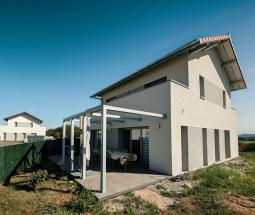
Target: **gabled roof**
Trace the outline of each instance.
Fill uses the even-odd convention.
[[[28,116],[28,117],[33,119],[40,124],[43,122],[42,120],[26,112],[22,112],[14,115],[12,115],[3,119],[6,121],[7,121],[11,119],[15,118],[19,116]]]
[[[237,90],[244,89],[246,88],[246,84],[238,61],[237,56],[232,43],[231,38],[229,34],[223,35],[198,38],[186,44],[164,56],[155,61],[132,74],[109,86],[97,92],[90,97],[94,98],[102,96],[105,93],[133,79],[169,60],[184,53],[205,50],[211,48],[216,48],[222,62],[222,66],[226,72],[230,80],[231,85],[230,87],[232,91]]]

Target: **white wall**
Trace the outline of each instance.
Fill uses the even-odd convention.
[[[169,82],[166,82],[155,86],[122,98],[108,103],[106,104],[115,106],[122,107],[151,112],[167,114],[167,118],[165,119],[150,117],[138,116],[132,115],[132,117],[141,117],[144,119],[141,121],[127,121],[124,123],[113,123],[112,128],[145,127],[149,126],[149,165],[150,169],[163,173],[167,174],[171,174],[171,159],[170,130],[170,91],[170,87]]]
[[[119,87],[109,92],[103,96],[103,100],[140,86],[149,80],[161,77],[163,74],[167,74],[168,80],[173,78],[177,81],[169,81],[110,102],[106,104],[122,107],[146,111],[161,113],[167,113],[167,119],[159,119],[147,117],[143,117],[142,122],[130,121],[123,123],[113,123],[112,128],[138,127],[149,126],[149,136],[150,140],[149,149],[150,169],[168,174],[176,175],[182,173],[181,130],[181,126],[187,126],[189,131],[189,169],[194,170],[203,166],[203,161],[202,128],[207,128],[207,139],[208,165],[215,163],[215,150],[214,129],[219,129],[220,133],[220,147],[221,161],[225,161],[225,152],[223,130],[230,130],[231,154],[231,158],[238,157],[237,124],[236,111],[232,109],[230,93],[229,80],[225,72],[221,67],[221,62],[215,50],[210,48],[210,50],[182,56],[157,68],[145,75]],[[206,90],[209,100],[200,98],[199,76],[202,76],[212,84]],[[226,108],[223,108],[221,99],[215,97],[214,90],[215,88],[219,93],[222,89],[226,91]]]
[[[189,69],[189,89],[172,82],[170,86],[171,92],[171,135],[173,164],[172,165],[172,170],[173,176],[182,172],[181,163],[181,126],[186,126],[200,128],[204,128],[226,130],[230,130],[231,150],[231,158],[238,156],[237,128],[236,115],[236,111],[231,108],[231,102],[229,92],[229,82],[224,70],[220,68],[221,63],[214,50],[189,55],[188,67]],[[200,98],[199,75],[203,76],[212,82],[216,86],[227,91],[226,98],[227,105],[225,109],[221,106]],[[189,148],[191,156],[202,156],[203,154],[197,151],[197,147]],[[213,155],[214,155],[214,151],[208,156],[209,163],[214,162]],[[213,144],[209,143],[208,150],[213,150]],[[193,170],[201,166],[195,164],[192,168]],[[219,145],[222,150],[221,154],[223,154],[223,146]],[[226,160],[224,155],[221,161]],[[209,129],[209,135],[212,135],[210,131]],[[193,141],[196,141],[195,136]]]
[[[173,59],[169,60],[161,65],[151,69],[151,70],[121,85],[102,95],[103,100],[104,102],[108,99],[114,96],[117,96],[123,93],[125,93],[136,88],[141,87],[150,82],[154,81],[158,79],[166,76],[168,80],[173,79],[181,83],[188,85],[189,80],[188,79],[188,75],[187,54],[184,54],[180,56]]]

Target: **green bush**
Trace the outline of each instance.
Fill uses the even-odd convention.
[[[98,201],[91,191],[87,190],[80,190],[77,195],[73,195],[72,199],[66,204],[66,208],[69,210],[77,213],[90,212],[97,210],[100,206],[100,205],[98,202]]]
[[[30,183],[28,183],[32,186],[36,186],[35,185],[48,179],[49,178],[49,174],[47,170],[41,170],[41,169],[37,171],[32,173],[32,174],[30,178]]]

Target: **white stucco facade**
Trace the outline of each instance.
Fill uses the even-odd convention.
[[[146,118],[139,122],[127,122],[120,124],[112,124],[112,128],[128,128],[141,127],[145,126],[149,128],[149,168],[155,171],[171,175],[181,174],[184,170],[182,162],[182,149],[182,138],[181,127],[187,127],[187,158],[188,166],[186,171],[192,171],[202,167],[221,162],[237,157],[238,153],[237,118],[236,111],[232,108],[231,99],[230,80],[222,67],[222,63],[216,50],[213,48],[201,52],[197,52],[188,54],[186,53],[160,66],[158,72],[156,68],[147,74],[120,86],[102,96],[104,103],[111,105],[168,114],[166,119],[152,119]],[[125,92],[128,89],[133,89],[147,83],[164,76],[167,76],[167,81],[143,90],[126,95],[108,102],[107,99]],[[226,157],[225,148],[225,132],[230,132],[230,157]],[[219,133],[219,161],[215,156],[215,132],[217,129]],[[201,98],[200,93],[200,75],[205,79],[205,97]],[[223,91],[225,91],[225,107],[223,104]],[[107,141],[112,143],[109,136]],[[178,76],[175,74],[178,70]]]
[[[160,113],[167,117],[156,118],[145,116],[139,116],[139,120],[129,120],[137,115],[125,114],[120,117],[121,122],[111,121],[107,126],[107,139],[105,147],[118,150],[124,146],[120,139],[123,135],[123,129],[130,130],[141,129],[141,140],[142,138],[142,129],[146,129],[148,136],[148,144],[149,169],[169,175],[175,175],[190,171],[238,157],[237,113],[232,107],[231,94],[235,90],[245,89],[246,85],[229,35],[213,37],[200,38],[189,43],[135,73],[96,93],[91,97],[101,99],[103,106],[112,106],[156,113]],[[91,123],[91,130],[101,130],[100,120],[99,123]],[[70,120],[77,118],[77,114],[65,119]],[[136,134],[136,140],[130,140],[130,146],[138,139]],[[129,150],[132,152],[132,145]]]
[[[46,136],[46,127],[45,127],[41,125],[42,121],[36,118],[29,114],[25,113],[22,113],[12,116],[6,118],[6,124],[4,125],[0,125],[0,140],[3,141],[23,141],[29,136]]]

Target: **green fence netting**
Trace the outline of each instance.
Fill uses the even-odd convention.
[[[5,182],[9,179],[11,175],[17,171],[22,170],[27,166],[31,166],[39,156],[42,149],[44,145],[44,141],[37,141],[39,142],[34,142],[21,144],[6,146],[0,147],[0,182]]]

